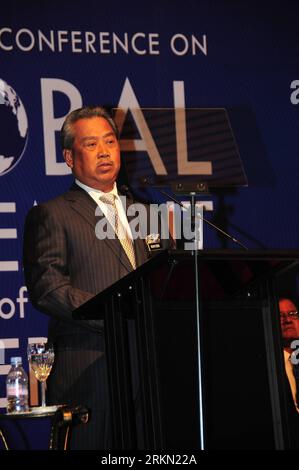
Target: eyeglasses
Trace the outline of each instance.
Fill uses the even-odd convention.
[[[284,318],[288,317],[292,319],[297,319],[299,318],[299,314],[298,311],[292,311],[288,312],[280,312],[281,319]]]

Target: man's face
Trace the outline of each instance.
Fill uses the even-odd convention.
[[[282,333],[283,339],[291,341],[295,339],[299,338],[299,320],[298,315],[289,315],[290,312],[297,312],[297,308],[291,300],[287,299],[281,299],[279,302],[280,317]]]
[[[73,124],[74,140],[73,146],[71,150],[64,150],[64,157],[67,164],[72,170],[73,174],[81,182],[93,188],[106,192],[111,191],[119,173],[120,165],[120,151],[119,144],[111,126],[107,120],[101,117],[93,117],[91,118],[81,119]]]

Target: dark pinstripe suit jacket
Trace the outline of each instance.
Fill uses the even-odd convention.
[[[93,426],[88,425],[91,433],[85,432],[85,437],[79,436],[75,441],[74,448],[101,449],[109,447],[107,379],[106,364],[103,360],[104,354],[103,325],[101,321],[74,322],[71,315],[72,311],[95,295],[127,274],[131,269],[129,261],[118,240],[99,240],[95,234],[95,225],[99,219],[95,216],[96,202],[83,190],[74,183],[69,191],[53,200],[32,208],[26,218],[24,238],[24,272],[30,298],[34,306],[51,317],[49,327],[49,337],[56,345],[55,365],[49,379],[50,398],[52,402],[80,403],[88,405],[93,411]],[[144,263],[148,258],[147,250],[143,239],[134,240],[137,265]]]
[[[95,227],[98,219],[95,215],[96,203],[83,189],[74,184],[68,192],[46,203],[33,207],[27,217],[25,225],[24,244],[24,263],[25,277],[32,303],[40,310],[56,318],[56,322],[52,322],[51,329],[54,336],[65,333],[65,326],[61,326],[65,320],[72,323],[68,328],[69,333],[77,331],[78,326],[74,324],[71,318],[71,312],[83,303],[128,273],[131,269],[129,261],[118,239],[109,239],[99,240],[95,234]],[[137,266],[144,263],[148,258],[144,240],[136,239],[135,244]],[[84,326],[97,331],[101,326],[95,322],[84,322]]]

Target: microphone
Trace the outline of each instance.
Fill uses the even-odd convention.
[[[140,183],[144,184],[148,184],[151,185],[151,184],[148,178],[146,177],[141,177],[140,179]]]
[[[121,192],[125,192],[125,193],[129,191],[129,187],[127,185],[123,184],[120,186],[120,190]]]
[[[229,234],[219,227],[204,217],[200,214],[197,214],[200,219],[207,224],[235,243],[236,244],[242,247],[243,249],[248,250],[248,248],[242,243],[237,239]],[[184,209],[186,209],[186,208],[182,203],[165,191],[156,186],[151,185],[149,178],[144,176],[140,178],[140,182],[144,185],[147,185],[157,190],[162,194],[173,201],[177,204]],[[194,199],[194,193],[191,198]]]
[[[122,193],[131,198],[131,199],[133,198],[129,186],[128,186],[124,184],[122,184],[119,189],[121,193]]]

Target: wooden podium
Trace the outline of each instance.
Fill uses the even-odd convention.
[[[226,251],[204,250],[196,252],[163,251],[73,312],[74,319],[104,319],[114,439],[114,449],[180,450],[217,449],[287,449],[290,441],[283,359],[277,296],[277,283],[285,273],[297,270],[299,263],[299,250],[249,251]]]

